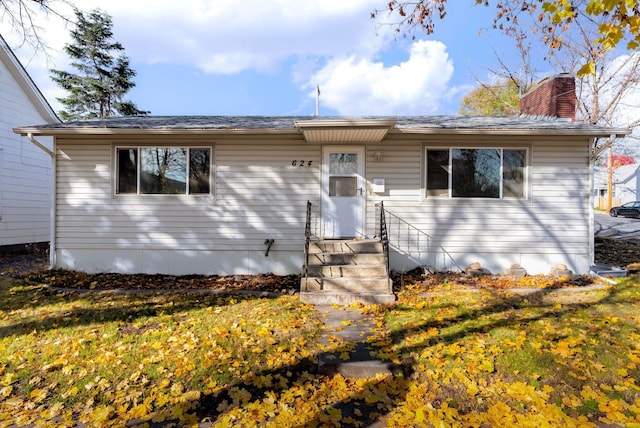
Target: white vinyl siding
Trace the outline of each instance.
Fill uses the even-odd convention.
[[[319,202],[320,147],[287,142],[266,144],[260,141],[232,142],[213,142],[214,174],[212,196],[163,195],[157,198],[146,195],[114,195],[112,191],[112,153],[114,145],[58,140],[57,246],[61,257],[60,263],[65,265],[65,254],[73,253],[75,257],[87,251],[116,258],[123,253],[134,259],[144,252],[160,251],[209,254],[211,272],[201,265],[200,270],[211,273],[242,272],[244,265],[221,267],[215,262],[231,252],[246,253],[251,252],[270,263],[276,262],[278,252],[294,254],[296,267],[301,260],[301,241],[304,237],[305,210],[308,198],[317,206]],[[312,161],[312,167],[291,166],[294,159]],[[264,256],[266,239],[275,239],[269,257]],[[142,270],[153,271],[154,267],[144,267]],[[141,270],[137,265],[132,271]]]
[[[4,63],[0,60],[0,144],[2,148],[2,159],[0,185],[0,246],[5,246],[49,241],[50,236],[51,178],[51,157],[25,138],[13,133],[13,128],[30,124],[40,124],[46,122],[46,118],[42,116]],[[39,141],[49,147],[52,145],[50,137],[38,137]]]
[[[97,140],[58,140],[57,169],[58,180],[56,233],[58,266],[98,271],[189,273],[254,273],[258,272],[299,273],[302,265],[306,201],[313,203],[312,228],[317,234],[321,189],[321,145],[294,139],[202,139],[194,138],[194,145],[210,144],[213,148],[214,189],[211,196],[193,198],[183,195],[152,197],[145,195],[115,195],[113,185],[113,155],[115,146],[125,146],[128,142]],[[432,265],[440,269],[461,269],[476,260],[493,272],[502,273],[510,264],[519,263],[530,273],[547,273],[555,263],[565,263],[576,273],[586,273],[589,263],[589,142],[587,138],[545,137],[511,139],[504,137],[477,142],[478,147],[528,148],[528,199],[425,198],[425,147],[455,147],[470,143],[462,136],[436,139],[390,136],[380,144],[366,144],[366,234],[376,236],[376,203],[384,201],[391,240],[391,268],[398,271],[407,270],[419,265]],[[374,193],[372,187],[373,178],[385,179],[384,193]],[[266,239],[276,239],[269,255],[265,255]]]
[[[469,263],[477,261],[494,272],[501,273],[511,264],[518,263],[531,272],[547,272],[554,263],[565,263],[576,271],[587,272],[589,262],[589,172],[588,165],[589,139],[546,138],[525,142],[529,149],[529,182],[526,199],[486,199],[426,198],[423,178],[416,175],[425,170],[422,148],[435,146],[433,142],[409,145],[404,141],[385,141],[384,146],[370,147],[370,160],[367,175],[370,182],[376,177],[385,178],[385,194],[372,194],[368,200],[368,234],[375,235],[376,214],[375,203],[384,200],[389,231],[391,235],[392,265],[396,270],[406,270],[421,264],[434,266],[440,269],[464,269]],[[509,143],[515,148],[523,148],[525,140],[513,141],[492,138],[492,144],[507,148]],[[453,141],[443,143],[442,147],[454,147],[465,142]],[[372,155],[377,151],[384,152],[383,160],[377,162]],[[478,147],[490,146],[480,141]]]
[[[3,206],[3,175],[4,171],[3,152],[4,154],[2,147],[0,147],[0,226],[2,222]]]

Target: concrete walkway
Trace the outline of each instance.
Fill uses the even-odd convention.
[[[348,378],[366,378],[373,377],[379,374],[391,374],[401,371],[398,366],[390,362],[377,359],[372,354],[377,348],[367,341],[372,337],[376,327],[372,315],[362,314],[359,310],[346,307],[337,307],[326,305],[316,305],[316,310],[321,314],[325,327],[321,342],[327,351],[319,354],[318,371],[323,374],[339,374]]]

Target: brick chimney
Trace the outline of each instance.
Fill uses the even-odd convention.
[[[541,116],[550,116],[575,121],[576,102],[575,83],[573,76],[566,74],[560,74],[542,80],[529,92],[520,99],[520,110],[521,114]]]

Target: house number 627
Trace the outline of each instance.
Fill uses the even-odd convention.
[[[291,163],[292,166],[297,166],[304,167],[306,162],[306,165],[307,167],[311,167],[312,165],[312,161],[307,161],[305,162],[304,160],[293,160]]]

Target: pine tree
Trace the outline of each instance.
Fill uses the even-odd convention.
[[[137,73],[129,67],[129,59],[123,54],[124,48],[120,43],[113,41],[112,20],[108,14],[97,9],[86,14],[78,10],[74,10],[77,20],[76,28],[71,31],[73,42],[65,46],[65,51],[73,61],[70,65],[78,72],[74,73],[60,70],[52,70],[52,80],[59,86],[68,92],[67,98],[57,98],[66,108],[58,113],[63,120],[70,120],[96,118],[105,118],[115,116],[147,115],[149,112],[139,110],[133,102],[123,99],[126,93],[136,85],[132,79]]]

